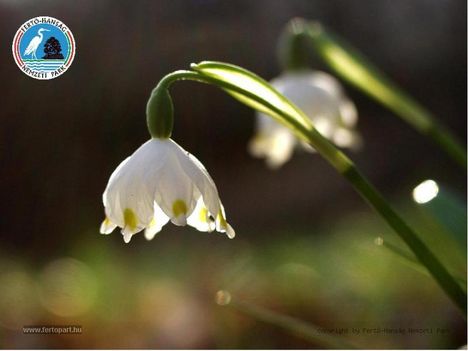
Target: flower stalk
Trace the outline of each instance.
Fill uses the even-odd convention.
[[[306,35],[315,51],[330,68],[342,78],[366,94],[386,107],[400,117],[423,135],[430,138],[456,162],[466,170],[467,164],[467,156],[465,148],[450,131],[440,124],[433,114],[400,88],[395,83],[359,52],[334,34],[327,30],[320,23],[312,22],[307,25],[301,25],[302,31],[286,31],[292,37],[298,36],[302,38]],[[293,51],[291,55],[296,56]]]
[[[221,88],[243,103],[260,111],[268,114],[289,128],[302,140],[306,141],[319,153],[342,175],[348,180],[355,189],[367,202],[395,231],[408,246],[418,259],[428,270],[439,285],[466,316],[466,294],[456,282],[449,272],[419,237],[404,221],[373,186],[359,171],[352,161],[314,128],[310,120],[293,104],[275,90],[264,80],[252,73],[244,69],[233,65],[217,62],[203,62],[198,64],[192,64],[193,71],[176,71],[166,76],[160,81],[159,86],[168,89],[171,84],[178,80],[191,80],[211,84]]]
[[[308,44],[309,39],[306,34],[305,28],[307,25],[306,21],[299,18],[291,20],[287,27],[283,32],[280,37],[278,45],[278,54],[279,60],[284,69],[288,71],[298,71],[308,69],[310,65],[309,60],[309,54],[308,52],[310,48]]]

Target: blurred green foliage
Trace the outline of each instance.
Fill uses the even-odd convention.
[[[133,348],[306,348],[315,346],[274,326],[262,323],[234,310],[214,304],[214,294],[221,289],[228,290],[239,299],[308,321],[327,330],[342,330],[338,336],[361,347],[378,348],[421,348],[460,347],[466,337],[465,322],[448,300],[431,279],[410,268],[391,252],[373,242],[378,235],[398,243],[398,239],[371,213],[364,212],[337,219],[332,226],[274,230],[261,239],[255,239],[255,233],[240,232],[234,241],[227,240],[223,235],[200,233],[188,228],[165,230],[149,243],[140,234],[128,245],[124,245],[118,232],[108,236],[98,236],[95,227],[84,233],[75,233],[84,239],[64,257],[56,257],[34,267],[26,258],[2,254],[0,268],[0,316],[2,348],[26,347]],[[426,240],[444,262],[462,276],[467,273],[463,255],[455,254],[454,247],[448,244],[412,204],[407,203],[405,212],[426,236]],[[84,334],[53,336],[49,335],[23,336],[21,326],[30,324],[61,325],[82,325]],[[399,328],[432,329],[432,333],[425,331],[392,335],[384,332],[353,333],[351,328]],[[168,236],[176,236],[175,240],[168,241]]]

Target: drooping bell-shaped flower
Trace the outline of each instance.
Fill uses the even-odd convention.
[[[103,200],[106,217],[100,228],[101,234],[109,234],[117,227],[121,227],[124,241],[128,243],[133,235],[145,229],[145,238],[151,240],[169,220],[176,225],[181,226],[188,224],[201,231],[212,231],[225,232],[229,238],[233,238],[235,233],[232,227],[227,223],[224,209],[221,203],[216,186],[202,163],[171,139],[169,137],[172,130],[172,104],[169,96],[152,96],[148,104],[147,114],[160,118],[159,113],[164,113],[164,120],[148,121],[149,129],[153,137],[139,148],[119,165],[112,174],[103,195]],[[154,106],[150,104],[156,102],[156,114]]]
[[[315,128],[323,135],[340,147],[357,148],[361,142],[360,137],[354,128],[357,122],[357,112],[353,103],[344,93],[339,82],[332,76],[324,72],[308,70],[300,70],[296,71],[289,71],[274,79],[270,82],[272,86],[298,106],[311,120]],[[266,159],[267,164],[272,168],[276,168],[284,164],[291,156],[297,141],[294,135],[284,126],[262,113],[257,113],[257,119],[256,134],[249,144],[249,149],[252,155]],[[307,145],[303,144],[308,150],[312,149]]]
[[[229,238],[233,238],[235,233],[231,226],[226,222],[224,210],[219,198],[217,188],[203,165],[192,155],[187,152],[171,139],[161,139],[153,138],[145,143],[132,155],[122,162],[112,174],[103,195],[106,217],[101,227],[101,233],[108,234],[114,230],[117,226],[122,228],[122,233],[126,242],[130,241],[131,236],[145,228],[145,237],[149,240],[153,238],[169,220],[176,225],[183,226],[188,224],[201,231],[213,231],[226,232]]]

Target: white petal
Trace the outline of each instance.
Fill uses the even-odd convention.
[[[165,168],[160,172],[155,197],[157,203],[168,217],[170,217],[172,223],[181,226],[186,225],[186,220],[193,210],[196,204],[197,197],[193,196],[195,191],[193,184],[193,180],[188,177],[180,164],[178,155],[181,151],[177,147],[175,143],[169,139],[166,145],[167,159]]]
[[[159,206],[155,203],[154,206],[154,215],[152,220],[148,225],[145,230],[144,234],[146,239],[151,241],[154,237],[162,228],[169,220],[169,217],[161,210]]]
[[[348,99],[343,99],[340,105],[340,109],[341,119],[343,126],[351,128],[355,126],[357,124],[358,118],[356,107],[352,101]]]
[[[357,114],[355,106],[344,94],[340,84],[333,76],[323,72],[307,70],[292,72],[288,72],[271,81],[274,87],[298,106],[311,120],[313,124],[321,134],[335,142],[337,139],[341,146],[354,147],[355,143],[350,141],[349,135],[357,135],[351,128],[357,123]],[[263,114],[257,113],[257,131],[256,135],[249,145],[249,150],[255,157],[264,157],[270,167],[276,168],[282,165],[290,158],[296,143],[295,138],[288,129],[271,118]],[[343,129],[350,130],[343,134]],[[312,150],[309,146],[307,149]]]
[[[226,217],[224,207],[221,203],[220,206],[220,211],[217,217],[216,218],[216,230],[219,232],[223,233],[225,232],[227,234],[228,238],[232,239],[235,237],[235,233],[234,229],[230,226],[226,219]]]
[[[210,215],[208,210],[203,201],[202,197],[200,197],[197,202],[197,204],[194,210],[187,220],[187,224],[195,228],[200,231],[207,232],[211,232],[216,229],[215,219],[215,215]]]
[[[193,182],[199,193],[203,197],[203,201],[211,215],[215,217],[220,208],[219,205],[220,202],[218,192],[214,182],[204,166],[196,157],[186,151],[180,146],[174,142],[174,145],[178,148],[179,152],[176,153],[180,164],[185,173]],[[196,195],[197,191],[193,193]]]
[[[332,136],[335,128],[336,128],[336,125],[328,118],[324,116],[317,116],[315,122],[314,120],[314,125],[317,130],[319,131],[319,133],[328,138]]]
[[[286,128],[279,124],[278,123],[278,128],[269,130],[269,132],[259,131],[249,143],[249,151],[253,156],[265,158],[268,166],[274,169],[279,167],[289,160],[296,144],[296,140],[293,134]]]
[[[309,84],[318,87],[326,92],[331,95],[339,97],[343,95],[343,91],[341,85],[338,80],[331,75],[327,73],[320,71],[310,71],[304,74],[308,78]]]
[[[131,209],[127,208],[124,212],[124,220],[125,224],[123,227],[121,232],[124,237],[124,242],[128,243],[133,235],[139,232],[143,229],[145,225],[142,225],[137,216]]]
[[[226,233],[229,239],[233,239],[234,238],[236,234],[234,230],[230,224],[228,222],[227,224]]]
[[[132,236],[135,234],[137,234],[131,230],[128,226],[125,226],[122,230],[121,232],[123,236],[124,241],[125,243],[129,243],[131,239]]]
[[[343,128],[338,128],[335,132],[333,136],[333,141],[337,146],[342,147],[352,147],[356,142],[356,138],[355,134],[351,131],[347,129]]]
[[[105,218],[100,227],[100,233],[103,234],[109,234],[118,226],[113,223],[107,218]]]
[[[125,227],[124,211],[128,209],[132,210],[137,219],[139,229],[144,228],[151,220],[153,216],[153,209],[154,195],[156,187],[156,180],[159,173],[165,162],[166,157],[164,152],[159,146],[157,140],[154,139],[147,142],[137,149],[133,155],[120,164],[111,176],[103,196],[103,200],[105,207],[107,217],[114,223],[120,227]]]
[[[324,117],[328,119],[334,124],[338,123],[340,118],[339,103],[341,99],[341,90],[338,83],[334,78],[322,72],[300,71],[299,72],[287,73],[281,76],[277,79],[273,81],[273,85],[283,94],[294,103],[315,123],[317,117]]]
[[[120,177],[121,176],[122,170],[128,161],[129,161],[130,157],[125,158],[114,171],[111,175],[109,179],[108,184],[104,192],[102,197],[104,206],[106,207],[109,205],[108,198],[109,185],[114,183],[116,178]]]

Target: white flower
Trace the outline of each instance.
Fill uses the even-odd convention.
[[[357,112],[353,103],[344,94],[339,82],[329,74],[317,71],[304,70],[285,73],[270,82],[272,86],[298,106],[311,120],[315,128],[339,147],[346,147],[357,148],[360,143],[360,138],[354,128],[357,122]],[[268,165],[274,168],[281,166],[290,158],[297,141],[294,135],[284,126],[262,113],[257,113],[257,133],[248,146],[250,151],[255,157],[265,157]],[[308,145],[306,149],[312,150]]]
[[[235,234],[234,230],[226,221],[224,209],[219,198],[217,188],[203,165],[192,155],[187,152],[171,139],[161,139],[153,138],[145,143],[118,166],[111,176],[103,195],[106,217],[100,228],[101,234],[110,234],[117,226],[121,227],[124,241],[128,243],[133,235],[145,228],[145,237],[149,240],[153,238],[169,220],[176,225],[182,226],[188,224],[201,231],[212,231],[225,232],[229,238],[233,238]]]

